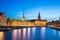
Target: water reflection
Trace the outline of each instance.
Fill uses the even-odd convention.
[[[28,28],[28,39],[26,40],[30,40],[30,28]]]
[[[53,34],[56,35],[56,30],[53,30]]]
[[[42,27],[41,30],[41,40],[44,40],[45,38],[45,27]]]
[[[60,31],[57,31],[53,29],[49,28],[42,27],[38,28],[32,27],[34,28],[27,28],[19,29],[15,29],[12,31],[0,32],[0,40],[6,40],[4,39],[8,40],[12,40],[10,39],[15,40],[60,40]],[[12,39],[11,36],[10,35],[12,35]],[[6,37],[6,35],[7,35],[7,36]]]
[[[26,40],[26,28],[23,28],[23,40]]]
[[[12,40],[17,40],[17,29],[13,30],[12,36]]]
[[[59,32],[59,37],[60,35],[60,30]]]
[[[32,30],[32,40],[36,39],[35,38],[35,29],[37,28],[33,27]]]
[[[33,27],[32,30],[34,36],[35,33],[35,29],[37,28]]]
[[[59,39],[60,40],[60,31],[58,31]]]
[[[21,29],[18,29],[17,32],[17,40],[21,40],[21,35],[22,37],[21,33]]]
[[[0,32],[0,40],[4,40],[4,32]]]

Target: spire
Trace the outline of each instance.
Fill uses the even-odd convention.
[[[24,14],[24,10],[23,13],[22,19],[24,22],[25,19]]]
[[[38,15],[38,20],[42,19],[40,17],[40,11]]]

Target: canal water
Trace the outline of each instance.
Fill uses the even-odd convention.
[[[34,27],[32,28],[27,28],[19,29],[15,29],[12,31],[4,31],[6,32],[1,31],[0,34],[0,40],[60,40],[60,31],[52,29],[52,28],[39,27],[35,27],[37,28]]]

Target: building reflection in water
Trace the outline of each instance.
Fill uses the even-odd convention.
[[[23,28],[23,40],[26,40],[26,28]]]
[[[37,28],[33,27],[32,30],[32,34],[30,34],[31,28],[29,28],[17,29],[13,30],[13,35],[12,33],[13,39],[14,40],[26,40],[27,37],[27,40],[30,40],[30,36],[32,35],[32,40],[35,40],[35,31],[36,33],[35,29]],[[41,40],[45,40],[45,36],[46,28],[45,27],[41,27],[41,33],[40,37],[41,35]],[[1,35],[0,40],[5,40],[3,39],[4,37],[4,33],[2,32],[0,32],[0,37]],[[52,30],[52,31],[54,35],[53,36],[57,35],[56,34],[56,30]],[[59,34],[60,37],[60,31],[58,32]]]
[[[32,30],[32,40],[36,39],[35,38],[35,29],[37,28],[33,27]]]
[[[35,33],[35,29],[37,28],[33,27],[32,30],[34,36]]]
[[[18,29],[17,32],[17,40],[21,40],[21,35],[22,37],[21,33],[21,29]]]
[[[30,28],[28,28],[28,40],[30,40]]]
[[[58,32],[59,34],[59,38],[60,36],[60,31]]]
[[[55,38],[58,37],[58,32],[55,31],[57,30],[53,30],[53,33],[54,39],[58,39],[59,38]]]
[[[0,40],[4,40],[4,32],[0,32]]]
[[[37,32],[35,27],[31,27],[33,28],[28,28],[18,29],[14,29],[12,32],[12,40],[37,40],[35,39],[37,34],[35,33]],[[54,36],[50,39],[55,39],[53,40],[58,39],[60,40],[60,31],[57,31],[52,29],[52,30],[48,28],[50,31],[51,32],[52,32],[51,36]],[[45,27],[41,27],[41,35],[37,37],[39,37],[39,40],[41,38],[41,40],[45,40],[45,37],[47,37],[47,39],[48,39],[50,35],[48,33],[48,37],[44,34],[48,32],[45,31],[47,31]],[[7,33],[4,34],[4,32],[0,32],[0,40],[4,40],[5,36],[3,36]],[[8,37],[6,36],[7,39],[9,37],[9,35],[10,31],[7,35],[8,35]],[[32,29],[32,30],[31,31],[31,29]],[[7,32],[8,32],[8,31],[7,30]],[[39,32],[40,32],[40,31],[39,30]],[[39,34],[38,33],[38,35],[39,35]],[[42,37],[40,37],[40,36],[41,36]],[[32,37],[32,38],[31,39],[31,37]]]
[[[41,40],[44,40],[45,38],[45,27],[41,27]]]
[[[12,36],[12,40],[17,40],[17,29],[13,30]]]
[[[60,31],[58,31],[59,39],[60,40]]]
[[[56,30],[53,30],[53,34],[56,35]]]

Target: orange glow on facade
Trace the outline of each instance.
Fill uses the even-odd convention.
[[[31,21],[29,20],[25,20],[24,14],[23,12],[22,20],[20,20],[12,19],[12,21],[9,17],[6,21],[6,17],[5,16],[7,15],[3,14],[2,13],[2,17],[0,17],[4,19],[1,21],[0,20],[0,25],[4,25],[15,26],[46,26],[47,22],[46,20],[41,20],[40,17],[40,12],[38,17],[39,18],[33,21],[32,19]]]
[[[0,32],[0,40],[4,40],[4,32]]]

